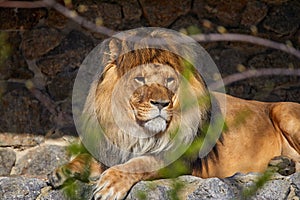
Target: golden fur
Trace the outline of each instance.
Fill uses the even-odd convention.
[[[94,123],[93,119],[97,118],[107,138],[120,148],[140,154],[160,152],[170,147],[171,135],[180,123],[189,123],[193,121],[204,123],[208,120],[207,115],[210,107],[209,103],[203,104],[200,110],[201,116],[196,119],[192,119],[193,115],[187,113],[182,117],[178,98],[180,90],[179,77],[177,76],[184,72],[183,61],[176,55],[164,50],[148,49],[142,49],[134,52],[130,52],[119,57],[116,62],[109,65],[105,68],[101,78],[102,82],[96,81],[93,84],[88,97],[83,116]],[[209,95],[200,76],[194,76],[189,78],[190,85],[198,98]],[[157,127],[161,124],[159,121],[151,120],[148,112],[154,112],[156,108],[151,102],[168,103],[168,105],[162,110],[163,118],[165,118],[165,124],[163,128]],[[197,129],[192,132],[187,132],[185,139],[192,140],[197,133]],[[147,84],[139,83],[140,81],[134,79],[136,78],[147,76]],[[131,132],[136,129],[137,135],[123,133],[127,130]],[[173,84],[168,88],[166,81],[169,77]],[[160,130],[151,130],[151,122],[156,123],[154,126]],[[117,118],[120,115],[122,122],[116,125]],[[129,161],[127,158],[121,162]],[[155,137],[147,137],[155,134]],[[184,90],[188,90],[187,86]],[[138,129],[142,127],[143,130]]]
[[[192,68],[187,68],[184,59],[168,51],[148,48],[129,52],[119,56],[106,66],[102,75],[93,82],[84,111],[84,115],[87,124],[96,119],[103,129],[104,136],[115,145],[122,149],[135,153],[152,154],[168,149],[171,144],[172,133],[182,121],[188,126],[194,125],[188,122],[198,120],[200,126],[196,131],[194,127],[190,127],[181,139],[188,141],[203,136],[206,125],[210,122],[211,99],[215,101],[223,116],[226,125],[220,139],[210,154],[204,158],[190,157],[185,161],[190,167],[188,173],[204,178],[213,177],[226,177],[231,176],[238,172],[244,173],[253,172],[263,172],[267,167],[269,162],[276,156],[287,156],[295,162],[297,170],[299,170],[300,156],[300,105],[296,103],[267,103],[255,101],[244,100],[224,94],[213,92],[209,95],[201,76]],[[109,168],[102,163],[98,163],[93,159],[87,163],[83,157],[77,158],[67,165],[55,171],[49,178],[55,187],[68,178],[63,172],[67,168],[75,168],[69,176],[83,170],[85,165],[90,167],[92,179],[99,176],[94,194],[94,198],[123,199],[132,185],[141,180],[156,179],[162,177],[158,170],[153,171],[151,166],[162,166],[164,161],[154,156],[141,156],[133,157],[123,152],[116,150],[110,146],[111,154],[124,153],[124,159],[116,161],[116,165]],[[180,83],[180,76],[187,77],[190,86],[189,90],[193,91],[196,97],[205,99],[199,103],[199,115],[189,115],[185,113],[181,113],[179,96],[183,89]],[[150,113],[159,106],[164,110],[164,116],[152,120]],[[142,129],[141,137],[133,137],[129,134],[124,134],[123,130],[135,130],[136,126]],[[119,124],[114,115],[126,116],[123,123]],[[223,105],[221,100],[225,98],[227,103]],[[156,76],[155,80],[151,81],[151,76]],[[146,137],[148,133],[152,137]]]

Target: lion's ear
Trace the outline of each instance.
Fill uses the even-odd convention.
[[[115,63],[117,59],[120,54],[121,48],[121,42],[120,40],[116,38],[112,38],[110,42],[109,43],[109,47],[110,63]]]

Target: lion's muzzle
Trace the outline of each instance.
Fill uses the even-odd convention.
[[[157,133],[165,131],[172,117],[173,109],[173,105],[172,98],[175,94],[167,88],[159,84],[154,83],[150,85],[145,85],[136,89],[132,96],[130,101],[134,111],[137,123],[148,131],[152,133]]]

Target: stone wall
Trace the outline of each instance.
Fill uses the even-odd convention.
[[[47,185],[46,174],[59,165],[68,161],[65,146],[77,139],[72,117],[71,98],[73,83],[80,64],[88,53],[107,36],[83,28],[54,10],[47,8],[24,9],[0,8],[0,80],[0,177],[0,199],[61,199],[61,191],[51,190]],[[86,1],[78,0],[73,2],[72,8],[77,10],[81,16],[115,30],[124,30],[144,26],[155,26],[169,28],[189,34],[226,32],[248,34],[292,45],[299,49],[300,43],[300,3],[296,1],[281,0],[239,1],[181,0],[177,1],[145,0],[128,0]],[[215,61],[223,77],[249,69],[272,68],[300,68],[299,60],[290,54],[253,44],[238,42],[207,42],[202,44]],[[227,92],[238,97],[267,101],[291,101],[300,102],[300,78],[295,76],[271,76],[243,80],[227,86]],[[177,180],[187,185],[181,197],[189,199],[226,199],[238,198],[242,189],[252,184],[255,174],[243,176],[239,175],[229,179],[209,179],[205,180],[187,176],[181,177]],[[257,193],[256,199],[292,199],[300,196],[299,173],[288,177],[275,176],[265,188]],[[150,199],[167,198],[173,181],[167,180],[154,181],[152,190],[146,189],[148,183],[143,182],[136,185],[128,197],[135,199],[139,189],[146,191]],[[8,52],[8,57],[4,61],[2,52]],[[91,188],[87,184],[82,188]]]
[[[74,23],[52,9],[41,8],[31,9],[16,9],[0,8],[0,28],[4,45],[3,50],[7,45],[10,49],[10,56],[0,66],[0,98],[0,132],[50,134],[55,130],[62,131],[63,134],[74,134],[73,121],[71,115],[71,94],[74,80],[80,64],[91,49],[101,42],[106,36],[89,31]],[[144,0],[116,1],[73,1],[73,8],[79,11],[80,15],[114,30],[124,30],[144,26],[157,26],[169,28],[189,34],[202,33],[214,33],[226,30],[230,33],[240,33],[254,35],[283,43],[289,43],[299,48],[299,15],[300,9],[299,2],[282,0],[272,1],[236,1],[229,4],[224,1],[185,0],[175,1],[148,1]],[[271,68],[279,67],[284,68],[300,68],[298,59],[287,53],[253,44],[237,42],[210,42],[202,44],[215,61],[223,77],[248,69]],[[244,98],[271,101],[299,101],[300,95],[298,91],[299,85],[299,77],[274,77],[251,79],[231,84],[227,88],[228,93]],[[36,88],[45,96],[49,98],[51,102],[42,102],[36,98],[37,94],[28,90],[28,86]]]

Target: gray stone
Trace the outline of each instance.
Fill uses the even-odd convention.
[[[279,200],[285,200],[288,195],[290,191],[290,183],[286,180],[282,180],[278,179],[276,180],[271,180],[266,183],[262,188],[260,188],[252,198],[258,200],[270,199]]]
[[[255,56],[251,59],[248,62],[249,67],[256,69],[263,68],[289,68],[289,66],[293,66],[296,68],[300,68],[300,64],[297,59],[296,60],[293,56],[285,54],[281,52],[272,52],[274,53],[263,54],[259,54]]]
[[[50,191],[45,194],[41,194],[39,200],[60,200],[67,199],[66,195],[64,194],[62,190],[52,190]]]
[[[222,75],[226,75],[231,74],[238,72],[238,70],[237,66],[244,63],[246,59],[246,57],[243,52],[240,51],[236,49],[227,49],[221,50],[217,49],[214,51],[212,51],[214,60],[220,71]]]
[[[22,39],[19,33],[17,32],[7,32],[7,33],[3,31],[3,32],[0,33],[1,52],[0,57],[0,80],[4,80],[12,78],[19,79],[29,79],[33,77],[33,73],[29,70],[26,62],[23,55],[19,50]]]
[[[299,192],[299,187],[300,173],[297,173],[290,176],[282,176],[278,174],[273,175],[267,183],[255,192],[253,196],[243,196],[243,191],[248,188],[253,187],[255,183],[261,175],[257,173],[244,174],[238,174],[232,177],[223,179],[213,178],[204,179],[192,176],[183,176],[173,179],[163,179],[151,181],[141,181],[134,186],[129,193],[126,199],[131,200],[149,199],[153,200],[170,199],[186,199],[190,200],[205,199],[275,199],[281,200],[286,199],[296,199],[300,197]],[[34,199],[43,200],[84,199],[89,199],[91,198],[94,185],[85,183],[78,181],[73,182],[58,190],[54,190],[47,185],[45,181],[40,179],[20,177],[2,177],[0,180],[0,199],[21,199],[28,200]]]
[[[42,8],[28,9],[20,9],[10,8],[12,9],[5,8],[1,8],[0,15],[0,30],[21,30],[19,31],[25,30],[29,30],[33,27],[38,24],[40,20],[41,20],[47,16],[47,10]],[[13,31],[10,31],[10,35],[11,33]]]
[[[245,26],[249,27],[253,25],[255,26],[256,25],[262,20],[263,20],[266,15],[267,15],[268,9],[267,5],[261,2],[257,1],[249,1],[247,4],[246,8],[242,15],[241,24]],[[253,14],[254,13],[256,14]]]
[[[40,59],[37,63],[38,67],[41,69],[42,73],[48,75],[46,76],[52,77],[56,76],[58,73],[65,72],[67,73],[74,70],[75,68],[79,68],[82,62],[85,57],[90,51],[94,45],[92,40],[88,37],[82,33],[78,31],[71,31],[61,42],[58,46]]]
[[[234,199],[236,196],[233,188],[228,184],[221,179],[216,178],[204,179],[192,176],[181,176],[175,179],[165,179],[148,182],[140,182],[133,187],[127,198],[128,199],[158,199],[156,200],[165,199],[187,199],[191,200],[204,199]]]
[[[119,0],[118,3],[122,6],[122,10],[124,15],[124,19],[127,20],[139,20],[142,14],[142,12],[137,0],[126,0],[128,1]]]
[[[6,148],[0,148],[0,176],[9,175],[14,164],[16,159],[16,155],[14,151],[10,149]]]
[[[291,185],[296,185],[295,193],[299,196],[299,188],[297,188],[297,184],[299,185],[299,173],[287,177],[276,174],[260,188],[254,192],[253,196],[245,196],[244,191],[254,186],[261,174],[255,173],[245,174],[238,174],[232,177],[221,179],[215,178],[203,179],[191,176],[182,176],[175,179],[166,179],[151,181],[145,181],[137,183],[132,189],[126,199],[179,199],[187,199],[191,200],[204,199],[285,199],[289,196],[293,196],[290,189]]]
[[[7,92],[1,97],[0,106],[0,128],[1,132],[24,133],[28,133],[43,134],[49,130],[50,128],[54,126],[51,120],[50,114],[48,110],[37,100],[33,96],[29,91],[24,88],[16,89]]]
[[[254,200],[261,199],[259,200],[268,199],[281,199],[279,200],[287,199],[291,192],[290,187],[291,189],[292,183],[289,176],[283,176],[279,174],[275,173],[261,186],[257,187],[256,183],[263,174],[257,173],[251,173],[247,174],[237,174],[232,177],[223,180],[233,189],[236,196],[241,199],[256,199]]]
[[[59,29],[65,28],[68,21],[68,18],[66,17],[62,14],[54,9],[49,9],[47,13],[48,13],[48,16],[45,21],[45,24],[49,26],[49,27],[53,27]]]
[[[187,197],[188,200],[194,200],[201,199],[205,200],[212,199],[210,200],[217,199],[234,199],[235,197],[233,190],[233,189],[229,188],[231,187],[225,183],[220,179],[216,178],[212,178],[210,179],[199,181],[198,188],[190,194]]]
[[[121,6],[115,2],[111,3],[110,3],[106,1],[105,2],[101,1],[88,1],[80,0],[76,2],[77,5],[84,6],[84,10],[80,12],[80,16],[82,16],[87,19],[93,22],[97,21],[96,23],[99,25],[107,27],[115,30],[121,24],[123,15]]]
[[[45,141],[45,139],[43,136],[39,135],[22,133],[23,134],[9,133],[0,133],[0,147],[9,147],[20,148],[37,146]]]
[[[295,189],[295,192],[298,197],[300,197],[300,173],[294,173],[296,174],[292,174],[290,177],[290,179]]]
[[[300,6],[299,2],[295,1],[290,1],[290,3],[277,6],[271,12],[266,18],[263,23],[264,28],[266,29],[274,32],[281,35],[287,35],[295,33],[299,26],[300,17],[299,14],[300,10]]]
[[[243,0],[239,1],[218,1],[218,3],[215,9],[212,11],[222,24],[224,26],[238,26],[240,22],[241,18],[241,15],[242,11],[246,5],[247,1]]]
[[[42,187],[46,187],[46,183],[42,180],[34,178],[16,177],[0,177],[0,199],[11,200],[30,200],[35,199],[40,195]]]
[[[76,73],[74,72],[67,72],[63,73],[60,73],[51,80],[48,85],[48,90],[52,98],[56,101],[60,101],[72,96],[72,90],[75,78],[76,78]],[[70,106],[71,105],[71,101],[69,101]]]
[[[45,54],[53,49],[57,46],[59,45],[63,38],[63,34],[56,30],[57,29],[49,28],[41,28],[39,29],[35,29],[30,31],[26,31],[24,34],[22,43],[22,47],[24,54],[25,58],[32,59],[37,58]]]
[[[44,177],[56,168],[61,165],[67,162],[68,158],[65,147],[56,145],[46,145],[42,146],[31,149],[23,156],[18,160],[17,159],[16,165],[14,169],[14,174],[19,175],[25,175],[23,174],[34,176]]]
[[[75,182],[71,182],[63,188],[59,190],[52,190],[47,188],[47,190],[42,192],[38,200],[75,200],[90,199],[92,198],[93,190],[93,186],[94,185],[85,183],[78,181],[73,181]]]
[[[179,17],[179,19],[178,19],[173,23],[171,27],[173,30],[180,31],[182,29],[188,29],[190,27],[195,27],[199,29],[200,30],[198,27],[199,27],[199,20],[193,16],[191,15],[187,15],[185,16]],[[188,34],[192,34],[194,33],[189,33],[188,31]]]
[[[192,0],[167,1],[153,0],[140,0],[140,3],[142,7],[145,18],[148,20],[151,26],[158,26],[166,27],[173,23],[179,16],[184,15],[190,11],[191,5]]]
[[[194,0],[193,3],[192,9],[193,13],[195,13],[200,19],[207,18],[205,17],[209,16],[209,11],[208,11],[210,7],[209,7],[205,1],[201,0]]]
[[[166,180],[164,181],[152,181],[154,182],[143,181],[138,183],[133,187],[131,191],[128,195],[126,199],[129,200],[149,199],[154,200],[167,199],[171,199],[170,195],[169,194],[172,189],[170,186],[171,182],[172,184],[171,180]]]

